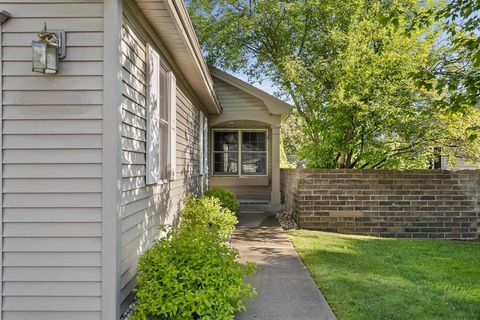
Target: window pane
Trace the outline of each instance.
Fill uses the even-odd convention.
[[[238,136],[237,132],[215,132],[214,137],[214,151],[233,151],[238,152]]]
[[[255,151],[266,151],[266,133],[264,132],[243,132],[242,135],[242,152]]]
[[[160,118],[163,120],[168,122],[168,93],[169,95],[168,86],[168,82],[167,71],[162,67],[160,67]]]
[[[226,174],[238,174],[238,152],[215,152],[214,157],[214,167],[215,173]]]
[[[266,175],[266,152],[259,153],[255,153],[242,153],[241,159],[242,161],[242,174],[247,175]]]
[[[168,134],[168,123],[162,122],[161,120],[160,125],[160,178],[163,179],[167,179],[168,175],[168,143],[169,139]]]

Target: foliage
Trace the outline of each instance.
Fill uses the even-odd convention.
[[[469,107],[475,107],[480,101],[480,0],[452,0],[439,8],[435,8],[425,11],[416,18],[420,26],[432,23],[438,23],[445,36],[438,46],[444,47],[444,54],[425,70],[417,75],[419,86],[435,88],[440,95],[439,105],[455,111],[462,110]]]
[[[207,196],[199,198],[191,196],[186,198],[184,207],[178,214],[180,221],[179,231],[184,234],[199,231],[200,233],[205,232],[205,233],[212,232],[216,234],[220,241],[225,241],[234,230],[234,226],[238,221],[232,211],[225,207],[222,201],[215,196]],[[222,194],[225,194],[229,191],[226,191]]]
[[[282,123],[281,130],[281,134],[282,142],[286,155],[291,156],[296,156],[298,150],[305,140],[303,136],[302,129],[304,125],[302,118],[298,116],[298,112],[294,109],[291,115]]]
[[[284,145],[284,142],[283,133],[280,137],[280,168],[294,168],[297,166],[293,163],[289,162],[287,156]]]
[[[443,136],[437,136],[438,141],[442,141],[443,146],[442,151],[443,155],[449,156],[450,161],[450,165],[455,166],[458,159],[463,159],[472,164],[476,165],[480,164],[480,108],[464,107],[470,109],[470,112],[450,112],[450,110],[446,110],[438,114],[435,118],[437,126],[443,128],[439,134],[443,134]]]
[[[245,276],[253,272],[254,264],[241,265],[236,259],[239,253],[229,246],[226,239],[233,230],[236,219],[233,213],[221,207],[217,199],[205,198],[198,199],[190,197],[186,202],[185,207],[179,214],[181,218],[179,229],[167,232],[165,236],[156,242],[140,259],[138,265],[139,273],[137,277],[138,287],[134,290],[138,299],[134,309],[133,319],[190,319],[194,318],[209,319],[233,319],[235,312],[244,309],[243,300],[253,296],[255,292],[251,286],[243,283]]]
[[[439,240],[419,240],[387,239],[298,230],[290,232],[293,243],[318,286],[334,311],[338,319],[358,320],[387,319],[395,320],[408,319],[429,320],[478,319],[480,312],[479,296],[480,290],[480,243],[476,242],[469,243]]]
[[[234,71],[241,70],[257,81],[267,77],[278,86],[280,96],[289,97],[295,106],[301,126],[302,139],[295,148],[297,156],[311,167],[403,168],[428,166],[431,146],[442,145],[440,138],[445,136],[445,128],[437,126],[442,115],[433,102],[442,99],[434,87],[418,86],[416,75],[424,72],[444,54],[444,48],[435,48],[441,33],[434,24],[416,24],[416,18],[436,8],[433,4],[418,5],[417,0],[360,0],[344,1],[326,0],[278,1],[188,0],[190,13],[209,63]],[[468,116],[472,109],[462,111]],[[287,152],[290,147],[285,137]]]
[[[204,196],[209,197],[213,197],[218,199],[223,207],[226,208],[236,214],[240,213],[239,212],[240,207],[236,197],[235,193],[232,192],[223,188],[217,187],[215,187],[205,192]]]

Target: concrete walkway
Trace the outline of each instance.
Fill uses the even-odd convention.
[[[244,320],[249,319],[274,320],[332,320],[336,318],[326,301],[303,264],[285,232],[281,228],[273,215],[261,212],[240,213],[239,222],[233,236],[233,246],[239,250],[241,261],[254,261],[257,265],[257,272],[248,280],[256,289],[258,295],[246,302],[247,310],[237,315],[236,319]]]

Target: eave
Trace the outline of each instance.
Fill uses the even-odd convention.
[[[153,28],[172,57],[174,57],[175,63],[194,92],[209,114],[220,114],[221,107],[216,97],[213,85],[213,81],[210,75],[209,70],[201,52],[200,46],[184,4],[181,0],[135,0],[142,13]]]

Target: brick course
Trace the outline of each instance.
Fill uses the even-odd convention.
[[[291,211],[300,228],[343,233],[405,238],[436,238],[469,240],[478,239],[480,214],[480,171],[412,170],[405,171],[391,170],[316,169],[281,169],[281,186],[282,200],[287,210]]]

